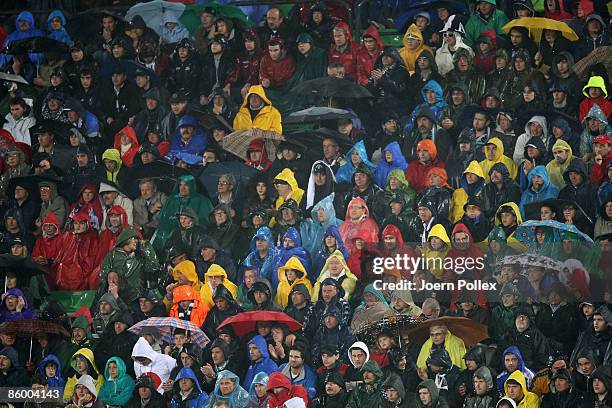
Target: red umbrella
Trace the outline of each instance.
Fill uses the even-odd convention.
[[[272,322],[287,325],[290,331],[295,331],[302,328],[302,324],[298,322],[283,312],[263,311],[254,311],[250,312],[243,312],[225,319],[217,328],[217,330],[228,325],[231,326],[237,336],[243,336],[249,333],[256,331],[256,324],[259,322]]]

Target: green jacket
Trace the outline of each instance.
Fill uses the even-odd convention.
[[[495,8],[488,20],[483,18],[483,16],[476,10],[469,19],[465,27],[466,36],[465,43],[469,46],[473,48],[475,42],[483,31],[489,29],[493,30],[498,36],[505,36],[505,33],[502,28],[509,20],[508,16],[502,11]],[[497,2],[494,0],[483,0],[495,6]]]
[[[514,328],[515,322],[516,312],[518,309],[518,304],[516,304],[510,308],[506,307],[501,303],[493,308],[490,322],[489,333],[490,337],[497,343],[501,342],[504,335]]]
[[[119,294],[123,301],[128,304],[137,299],[139,293],[142,289],[147,287],[147,282],[151,282],[156,286],[160,268],[159,262],[156,254],[153,248],[149,242],[139,243],[136,251],[131,254],[127,254],[121,247],[123,242],[132,237],[139,238],[133,227],[128,226],[120,234],[114,247],[104,259],[101,267],[100,280],[100,286],[98,292],[100,296],[108,290],[106,279],[109,272],[113,271],[118,273],[122,283],[120,292]]]
[[[98,397],[104,404],[115,406],[125,406],[131,397],[135,387],[134,380],[126,373],[126,366],[122,359],[118,357],[111,357],[106,364],[104,373],[105,381],[100,390]],[[118,373],[115,380],[110,380],[109,365],[112,361],[117,365]]]
[[[361,383],[358,388],[353,391],[348,401],[347,408],[378,408],[383,403],[383,399],[380,387],[383,379],[383,373],[378,364],[374,360],[369,360],[364,365],[361,370],[362,375],[366,371],[372,372],[376,377],[375,382],[369,385]]]
[[[61,367],[70,367],[71,359],[74,354],[81,348],[93,348],[93,340],[89,328],[89,324],[84,316],[81,315],[74,320],[71,326],[71,329],[76,328],[83,328],[86,334],[86,339],[78,344],[72,340],[71,340],[63,344],[60,349],[56,354],[61,363]],[[68,374],[70,370],[64,370],[64,375]]]

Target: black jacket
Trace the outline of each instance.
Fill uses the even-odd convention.
[[[563,175],[566,185],[559,193],[558,198],[568,200],[577,203],[585,212],[590,219],[594,220],[596,216],[597,206],[597,187],[590,183],[585,164],[581,159],[575,158],[571,162]],[[577,186],[573,186],[570,181],[569,174],[571,172],[575,172],[581,174],[582,178],[582,182]]]
[[[123,127],[127,123],[129,118],[135,115],[140,109],[140,105],[138,97],[139,93],[135,86],[126,81],[116,95],[113,85],[110,84],[100,90],[98,104],[98,110],[102,115],[104,120],[111,118]]]
[[[536,328],[534,323],[530,322],[528,329],[521,333],[515,327],[508,333],[504,336],[502,349],[512,345],[518,347],[523,357],[526,366],[535,372],[547,366],[548,357],[551,352],[551,348],[548,339],[544,336],[540,330]]]
[[[215,83],[217,83],[217,77],[219,87],[223,88],[226,84],[229,73],[233,70],[235,59],[231,56],[230,51],[226,49],[222,54],[219,60],[218,66],[215,65],[215,61],[212,53],[208,53],[202,62],[202,70],[200,86],[200,95],[204,95],[208,96],[212,94]]]
[[[199,91],[198,86],[200,83],[202,72],[201,62],[196,54],[191,50],[189,55],[185,61],[181,61],[177,54],[172,56],[167,83],[167,88],[170,93],[174,93],[180,91],[185,92],[192,100],[196,100],[199,96]],[[195,89],[197,91],[191,91]]]
[[[492,221],[494,220],[495,214],[500,205],[509,202],[520,203],[522,193],[518,184],[513,180],[510,177],[509,171],[505,165],[501,163],[496,163],[490,170],[489,177],[492,171],[499,171],[503,176],[503,183],[500,189],[492,182],[486,184],[482,190],[483,208],[485,215]]]
[[[578,336],[578,319],[576,307],[572,303],[561,306],[554,312],[549,304],[543,303],[538,305],[538,310],[535,321],[537,326],[545,336],[562,344],[567,355],[570,355]]]

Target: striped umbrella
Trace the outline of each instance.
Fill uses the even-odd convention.
[[[153,327],[157,329],[164,341],[170,344],[174,344],[173,334],[175,329],[182,329],[190,332],[191,339],[203,348],[211,341],[202,330],[192,322],[178,319],[173,317],[151,317],[151,318],[137,323],[128,329],[131,332],[139,335],[142,329],[146,327]]]

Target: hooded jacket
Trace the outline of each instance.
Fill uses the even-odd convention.
[[[37,317],[37,313],[31,309],[29,304],[28,297],[20,289],[16,288],[11,288],[6,291],[2,299],[2,303],[0,305],[0,322],[4,322],[20,320],[34,319]],[[24,304],[23,308],[19,313],[17,310],[13,311],[9,311],[6,306],[6,296],[14,296],[18,298],[20,297],[24,299]]]
[[[302,246],[301,236],[295,227],[289,227],[283,235],[279,239],[280,243],[274,262],[274,271],[271,277],[270,281],[273,287],[277,288],[280,282],[279,281],[278,268],[286,264],[287,261],[292,257],[298,258],[306,271],[311,271],[311,259],[310,255]],[[292,240],[294,244],[293,246],[286,246],[284,242],[286,238]]]
[[[283,374],[279,372],[274,372],[269,377],[267,387],[267,392],[270,396],[269,399],[268,408],[285,408],[285,403],[294,398],[298,398],[303,400],[304,406],[308,406],[309,402],[308,394],[305,388],[300,385],[292,385],[289,379]],[[285,388],[279,392],[274,392],[274,388]]]
[[[144,337],[140,337],[136,343],[132,352],[132,360],[136,357],[144,357],[152,361],[148,365],[144,365],[134,359],[134,371],[137,378],[146,373],[151,373],[160,379],[160,384],[157,390],[159,393],[163,393],[164,391],[161,385],[169,379],[171,371],[176,365],[176,360],[168,355],[155,352],[151,346]]]
[[[179,372],[174,381],[173,390],[173,398],[170,404],[170,408],[198,408],[205,407],[209,398],[206,392],[202,391],[198,380],[192,368],[188,367],[183,367]],[[181,379],[190,379],[193,386],[189,395],[185,398],[182,396],[179,383]]]
[[[321,243],[325,236],[325,231],[331,226],[339,227],[342,221],[336,217],[336,212],[334,206],[334,201],[336,196],[333,192],[319,201],[312,207],[310,219],[303,221],[300,225],[300,233],[303,246],[309,253],[313,255],[313,261],[316,257],[317,251],[319,250]],[[321,223],[318,218],[318,214],[321,209],[324,213],[324,219]],[[310,271],[312,276],[318,271]]]
[[[277,256],[278,250],[275,245],[270,228],[265,226],[258,229],[254,236],[251,239],[249,255],[245,259],[244,263],[251,266],[257,267],[261,278],[268,280],[271,279],[274,268],[274,261]],[[256,242],[258,239],[267,241],[268,245],[267,254],[262,260],[256,248]]]
[[[539,398],[535,393],[530,392],[526,382],[525,377],[521,371],[517,370],[513,372],[503,384],[503,389],[506,397],[509,397],[507,386],[508,380],[513,380],[519,383],[522,389],[523,393],[523,399],[517,404],[517,408],[524,408],[539,407],[540,403]]]
[[[524,216],[524,208],[526,204],[533,202],[556,198],[559,194],[559,190],[555,185],[551,183],[546,167],[539,165],[532,169],[528,176],[528,187],[522,194],[520,205],[521,212]],[[538,191],[534,191],[533,186],[533,177],[536,176],[542,178],[544,182]]]
[[[493,9],[490,16],[487,19],[478,9],[478,3],[476,3],[476,10],[470,17],[465,27],[466,37],[466,44],[469,46],[473,46],[481,33],[486,30],[489,29],[493,30],[496,34],[501,36],[505,34],[502,27],[508,22],[508,18],[502,10],[497,9],[495,0],[483,0],[493,5]]]
[[[481,366],[476,369],[471,377],[484,379],[487,386],[487,392],[483,395],[477,395],[475,392],[466,398],[464,408],[494,408],[497,400],[499,396],[495,390],[496,388],[493,379],[491,371],[487,366]]]
[[[366,233],[365,239],[367,236],[366,244],[371,244],[378,241],[379,228],[377,224],[370,216],[369,208],[365,201],[360,197],[355,197],[349,203],[346,209],[345,220],[339,228],[340,234],[349,253],[352,254],[356,249],[355,243],[354,241],[358,234],[362,232]],[[349,215],[351,206],[360,204],[364,209],[364,214],[362,218],[353,222],[351,220]]]
[[[270,357],[267,343],[264,337],[257,335],[249,341],[246,348],[247,356],[249,356],[249,345],[254,344],[261,353],[261,359],[257,361],[251,361],[242,383],[243,388],[250,388],[257,373],[264,372],[269,375],[278,371],[278,366]]]
[[[45,377],[50,388],[58,388],[62,394],[65,386],[66,382],[62,375],[62,367],[58,357],[53,354],[48,354],[38,365],[38,372]],[[56,368],[56,373],[54,377],[47,377],[46,375],[45,366],[50,363],[54,363]]]
[[[201,327],[204,322],[209,309],[205,305],[201,303],[199,294],[190,285],[183,285],[176,287],[173,291],[173,304],[168,316],[183,320],[188,320],[195,324],[196,326]],[[179,303],[188,300],[192,303],[188,306],[189,311],[185,311],[180,307]]]
[[[562,149],[568,151],[568,157],[564,163],[559,163],[554,157],[546,166],[546,170],[550,178],[551,183],[552,183],[559,189],[564,188],[566,184],[563,175],[575,157],[573,154],[573,149],[565,140],[561,139],[556,141],[552,147],[552,151]],[[598,171],[592,170],[593,171],[597,172]]]
[[[485,178],[485,182],[488,183],[490,182],[490,177],[489,175],[491,170],[495,164],[500,163],[505,165],[509,173],[511,179],[515,180],[517,176],[518,170],[516,165],[514,161],[508,157],[504,155],[504,148],[503,143],[500,139],[495,137],[489,140],[486,144],[492,144],[496,146],[497,150],[493,160],[486,158],[479,163],[483,171]],[[521,150],[523,153],[524,146]],[[515,152],[516,155],[516,149]]]
[[[6,49],[11,42],[36,37],[43,37],[45,36],[44,32],[35,26],[35,19],[31,12],[27,11],[21,11],[15,20],[15,30],[8,35],[4,40],[2,48]],[[35,63],[42,63],[44,60],[42,54],[38,54],[30,53],[29,56],[31,61]],[[0,67],[12,60],[12,55],[8,54],[0,56]],[[19,27],[19,21],[26,21],[30,24],[28,30],[22,31]]]
[[[436,50],[435,59],[439,74],[444,76],[454,69],[453,56],[456,51],[460,49],[464,49],[472,56],[474,55],[474,51],[464,42],[465,34],[463,30],[463,26],[460,22],[459,25],[461,32],[454,30],[456,40],[454,50],[450,50],[447,41],[443,38],[442,46]],[[458,17],[455,15],[451,15],[447,21],[447,23],[442,31],[443,33],[447,28],[448,23],[456,19],[458,22]]]
[[[466,353],[466,348],[462,339],[453,335],[449,330],[447,333],[444,344],[444,348],[448,353],[454,366],[464,369],[466,366],[463,357]],[[427,370],[427,361],[434,345],[430,337],[422,346],[417,359],[417,367],[423,370]]]
[[[235,299],[237,298],[238,288],[234,283],[230,281],[225,270],[220,266],[216,264],[212,264],[204,276],[204,282],[199,293],[203,306],[210,310],[214,305],[213,292],[209,283],[209,278],[213,276],[220,277],[223,279],[222,285],[230,292]]]
[[[299,284],[305,285],[309,292],[312,293],[312,285],[307,276],[308,274],[306,270],[298,258],[294,256],[290,258],[284,265],[278,268],[278,278],[279,284],[276,292],[275,303],[283,310],[289,303],[289,296],[294,287]],[[296,271],[297,277],[293,282],[289,282],[286,276],[286,270],[292,270]]]
[[[384,44],[380,37],[380,34],[374,25],[369,25],[362,35],[362,40],[366,37],[370,37],[374,39],[377,47],[373,54],[371,55],[363,44],[356,50],[357,70],[357,82],[363,86],[367,85],[370,74],[374,67],[376,61],[383,50]]]
[[[69,45],[73,42],[69,34],[66,29],[66,19],[63,13],[59,10],[55,10],[51,12],[47,18],[47,28],[48,32],[47,36],[52,39],[58,41],[62,42]],[[52,20],[55,18],[59,18],[61,22],[61,27],[58,29],[52,29]]]
[[[485,178],[481,166],[475,161],[471,161],[464,171],[460,181],[460,187],[453,192],[451,210],[450,220],[455,223],[460,220],[464,213],[464,208],[470,197],[479,197],[485,184]],[[468,184],[466,176],[467,173],[472,173],[480,178],[473,184]]]
[[[299,187],[293,171],[286,168],[278,174],[273,180],[279,180],[287,182],[291,188],[290,194],[286,197],[279,196],[276,200],[275,204],[277,211],[283,203],[287,200],[292,199],[299,205],[301,202],[305,193],[304,190]]]
[[[268,383],[269,377],[265,372],[261,372],[256,374],[251,385],[249,389],[249,399],[247,407],[250,408],[268,408],[268,401],[270,397],[266,392],[262,398],[258,397],[256,392],[255,385],[262,385],[266,388]]]
[[[387,180],[389,173],[393,170],[398,170],[405,171],[408,167],[406,160],[402,153],[398,142],[392,142],[386,146],[382,153],[382,157],[381,161],[376,168],[374,174],[374,178],[377,185],[382,188],[386,187]],[[391,154],[392,158],[391,162],[387,162],[386,155],[387,151]]]
[[[133,127],[128,125],[119,131],[114,137],[114,143],[113,147],[119,151],[123,165],[131,168],[134,163],[134,159],[139,150],[140,144],[137,137],[136,133]],[[121,135],[126,134],[131,142],[130,148],[123,152],[121,141]]]
[[[126,366],[122,359],[118,357],[112,357],[106,363],[104,376],[106,380],[100,389],[98,397],[104,404],[124,406],[130,399],[135,386],[133,379],[126,373]],[[117,366],[118,371],[117,376],[114,380],[111,380],[109,372],[109,365],[114,362]]]
[[[534,372],[526,366],[522,354],[517,346],[511,346],[506,348],[503,352],[501,356],[501,366],[503,370],[497,377],[497,388],[500,390],[504,389],[505,383],[510,377],[514,373],[509,373],[505,370],[505,366],[504,359],[507,354],[513,354],[518,359],[519,365],[518,369],[515,372],[521,373],[523,377],[523,381],[525,381],[526,385],[530,385],[535,376]],[[523,389],[527,390],[528,388],[524,386]]]
[[[373,408],[380,407],[383,402],[381,387],[384,375],[378,364],[372,360],[367,360],[360,371],[361,375],[367,371],[375,375],[375,380],[370,384],[361,383],[351,394],[347,404],[347,408],[356,408],[360,407],[367,408]]]
[[[334,27],[334,29],[341,29],[345,33],[347,42],[343,51],[338,50],[334,42],[331,44],[328,50],[328,64],[341,63],[344,67],[346,76],[347,76],[355,80],[357,79],[357,54],[358,48],[353,39],[349,25],[343,21],[339,21]]]
[[[403,40],[403,48],[401,48],[399,52],[410,75],[414,74],[416,67],[416,61],[421,52],[425,50],[430,51],[433,55],[433,52],[425,43],[423,36],[421,32],[415,24],[411,24],[404,35]],[[414,36],[418,38],[420,42],[416,49],[412,50],[408,48],[408,36]]]
[[[357,284],[357,278],[348,266],[342,252],[337,249],[327,259],[315,283],[313,292],[313,302],[316,302],[319,298],[322,282],[326,279],[330,278],[335,279],[340,283],[344,291],[344,295],[343,297],[346,301],[350,301]],[[332,257],[336,259],[341,263],[343,270],[337,278],[333,278],[329,270],[329,264]]]
[[[414,405],[417,408],[448,408],[448,405],[445,399],[441,396],[439,391],[434,381],[435,380],[428,379],[421,382],[417,387]],[[425,388],[428,390],[431,397],[431,401],[428,405],[423,404],[419,397],[419,390]]]
[[[530,126],[531,123],[537,123],[541,126],[542,130],[542,134],[540,137],[547,150],[549,146],[548,127],[546,117],[537,115],[534,115],[525,125],[525,133],[519,136],[516,142],[513,159],[517,164],[521,163],[524,154],[525,148],[529,141],[534,135],[531,133]],[[544,154],[548,153],[545,150]]]
[[[359,139],[353,146],[346,154],[346,157],[350,160],[346,160],[344,164],[342,164],[336,173],[336,179],[337,183],[351,183],[356,168],[350,159],[354,151],[358,153],[362,163],[368,167],[371,172],[373,172],[376,166],[369,160],[364,141]]]
[[[414,188],[417,193],[419,193],[425,190],[427,181],[426,176],[430,169],[434,167],[445,168],[445,163],[438,158],[438,154],[436,146],[432,140],[424,139],[417,143],[416,151],[421,150],[426,150],[429,152],[431,159],[428,163],[423,163],[417,159],[412,161],[405,172],[406,179],[411,187]]]
[[[239,385],[240,379],[234,372],[227,370],[223,370],[217,374],[217,380],[213,392],[209,397],[208,401],[205,407],[208,408],[213,408],[217,402],[222,401],[228,402],[230,407],[246,407],[249,400],[249,393]],[[235,383],[235,387],[231,393],[231,394],[224,396],[220,389],[220,382],[224,379],[230,379]]]
[[[73,397],[75,388],[80,378],[84,376],[79,374],[76,369],[76,356],[83,356],[88,362],[92,376],[94,373],[98,377],[94,380],[95,384],[95,389],[89,388],[91,392],[97,395],[101,388],[104,382],[104,376],[100,374],[97,368],[92,350],[88,348],[81,348],[71,357],[71,366],[74,374],[67,379],[63,397],[66,402]],[[93,377],[89,378],[93,380]]]
[[[252,85],[244,99],[243,103],[234,120],[233,125],[234,130],[248,130],[252,128],[258,128],[265,131],[273,131],[282,134],[281,116],[279,111],[275,108],[267,97],[264,88],[260,85]],[[248,99],[250,94],[255,94],[261,97],[264,102],[264,106],[259,111],[253,119],[249,107]]]
[[[447,81],[447,89],[452,89],[452,87],[463,86],[467,92],[465,95],[465,99],[468,104],[478,104],[482,96],[485,94],[487,85],[484,76],[475,70],[473,63],[473,54],[464,48],[460,48],[453,54],[453,61],[454,69],[448,73],[446,77]],[[467,70],[461,71],[459,68],[458,62],[463,57],[465,57],[468,65]]]
[[[309,212],[319,201],[333,193],[335,189],[336,180],[333,172],[330,166],[322,160],[318,160],[312,165],[308,182],[308,187],[306,193],[306,201],[302,203],[302,208]],[[317,186],[315,183],[314,168],[323,166],[326,178],[324,186]]]
[[[559,199],[563,199],[572,201],[578,204],[590,219],[594,221],[597,210],[597,187],[589,182],[588,176],[584,162],[580,159],[577,158],[572,160],[563,174],[566,185],[559,193]],[[580,174],[582,178],[581,184],[575,186],[570,183],[569,172],[574,172]]]
[[[589,78],[588,83],[583,87],[582,92],[585,97],[579,105],[579,119],[581,123],[594,105],[597,104],[602,110],[607,118],[612,114],[612,103],[607,99],[608,95],[604,79],[600,76],[593,76]],[[594,99],[588,96],[588,88],[599,88],[603,94],[598,98]]]

